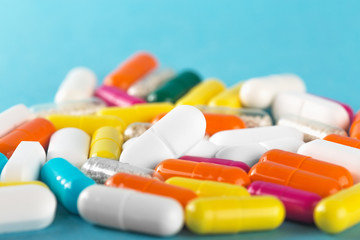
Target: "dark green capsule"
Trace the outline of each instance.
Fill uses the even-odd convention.
[[[199,83],[201,82],[201,80],[199,76],[194,72],[190,71],[185,71],[175,77],[151,93],[147,96],[147,101],[150,102],[170,102],[174,103],[184,95],[193,87]]]

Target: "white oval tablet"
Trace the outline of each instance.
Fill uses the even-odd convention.
[[[183,154],[184,155],[202,157],[207,158],[211,158],[215,156],[216,152],[220,150],[221,147],[211,142],[210,143],[207,139],[203,139],[195,145],[190,149]]]
[[[280,138],[282,139],[277,139],[256,143],[250,143],[248,144],[231,146],[223,148],[215,154],[216,158],[228,159],[230,160],[239,161],[243,162],[247,164],[251,167],[257,163],[262,155],[266,152],[273,149],[278,149],[290,152],[296,152],[299,148],[304,142],[297,138]]]
[[[282,126],[270,126],[268,127],[264,127],[241,129],[227,130],[216,133],[209,138],[209,141],[217,145],[222,146],[242,145],[245,144],[267,141],[275,139],[288,138],[295,138],[301,140],[303,139],[303,133],[294,128],[290,127]]]
[[[0,208],[0,233],[5,233],[26,231],[42,229],[50,225],[53,221],[55,216],[57,203],[54,194],[46,187],[36,184],[25,184],[23,185],[16,185],[0,187],[0,197],[1,201]]]
[[[276,95],[280,93],[289,91],[294,92],[305,92],[306,88],[304,83],[302,79],[296,75],[292,74],[278,74],[264,77],[253,78],[246,81],[245,82],[240,90],[239,95],[242,104],[247,107],[256,108],[268,108],[272,103]]]
[[[131,231],[160,236],[170,236],[176,234],[182,229],[184,222],[184,215],[182,206],[176,201],[170,198],[134,191],[129,189],[115,188],[109,187],[102,185],[92,185],[82,191],[78,199],[78,207],[80,216],[87,221],[98,225],[127,231]]]
[[[182,105],[176,107],[167,114],[141,135],[125,147],[120,157],[120,161],[122,162],[141,167],[150,168],[155,168],[156,165],[163,160],[170,158],[178,158],[196,144],[201,141],[205,135],[206,121],[204,116],[200,110],[192,106],[186,105]]]
[[[22,141],[17,147],[12,155],[9,159],[1,173],[1,181],[8,182],[26,181],[30,181],[37,180],[39,176],[40,169],[45,162],[46,158],[45,152],[42,146],[39,142],[27,141]]]
[[[339,127],[346,130],[349,126],[350,122],[350,118],[346,110],[339,104],[333,101],[324,98],[309,94],[303,93],[281,93],[275,97],[274,104],[273,102],[272,109],[273,117],[277,120],[286,115],[291,114],[309,119],[333,126]]]
[[[96,76],[93,71],[87,68],[83,67],[78,67],[72,69],[67,75],[59,87],[57,92],[55,96],[55,103],[59,103],[67,101],[88,99],[92,97],[95,90],[97,80]]]
[[[70,162],[70,163],[79,168],[87,161],[89,152],[90,140],[90,136],[82,130],[77,128],[64,128],[57,131],[51,136],[48,149],[47,156],[47,160],[55,158],[63,158]]]
[[[17,127],[31,118],[32,114],[30,110],[24,105],[22,104],[17,104],[19,105],[15,105],[0,113],[0,137],[2,137]]]
[[[360,149],[320,139],[311,141],[305,144],[300,147],[297,153],[302,155],[309,156],[316,159],[345,167],[352,175],[355,184],[360,182]]]

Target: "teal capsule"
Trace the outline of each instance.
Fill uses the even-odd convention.
[[[150,102],[170,102],[174,103],[179,99],[194,86],[201,82],[201,80],[199,76],[194,72],[190,71],[185,71],[175,77],[151,93],[147,96],[147,101]]]
[[[74,214],[78,214],[77,201],[80,194],[82,190],[91,185],[95,184],[95,181],[88,177],[77,168],[70,163],[66,160],[62,158],[53,158],[44,164],[41,170],[40,174],[40,178],[51,190],[56,196],[59,202],[69,211]]]
[[[6,164],[8,160],[7,158],[4,154],[0,153],[0,175],[2,171]]]

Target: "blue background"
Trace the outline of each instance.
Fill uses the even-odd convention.
[[[277,73],[292,72],[297,74],[305,80],[309,92],[348,103],[357,111],[360,107],[359,97],[360,85],[359,79],[360,73],[360,1],[313,1],[272,1],[268,0],[258,1],[223,0],[215,1],[204,0],[160,1],[142,1],[138,0],[124,1],[34,1],[0,0],[0,111],[18,103],[29,105],[52,101],[57,88],[68,71],[75,66],[86,66],[94,70],[100,81],[122,61],[137,50],[146,50],[156,55],[163,66],[172,67],[177,70],[192,68],[196,70],[204,77],[217,77],[223,80],[228,86],[251,77]],[[43,231],[1,235],[0,239],[18,239],[22,237],[37,239],[90,239],[131,237],[135,239],[152,238],[142,235],[125,233],[93,226],[84,222],[80,218],[70,215],[60,206],[53,225]],[[286,222],[278,230],[267,232],[230,235],[223,239],[237,239],[241,237],[259,239],[303,238],[334,239],[311,226]],[[219,236],[203,237],[196,236],[185,230],[174,239],[215,239]],[[360,225],[337,236],[344,238],[360,236]]]

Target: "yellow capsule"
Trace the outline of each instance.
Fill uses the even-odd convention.
[[[109,126],[104,126],[95,131],[95,132],[92,137],[92,141],[91,141],[89,158],[94,157],[99,157],[117,160],[119,159],[121,151],[121,147],[123,143],[123,137],[121,133],[117,128]]]
[[[285,209],[281,201],[274,197],[270,196],[246,196],[242,197],[219,197],[199,198],[195,199],[188,203],[185,213],[186,225],[191,231],[200,234],[218,234],[233,233],[253,231],[271,230],[280,226],[284,220],[285,216]]]
[[[345,189],[335,194],[321,200],[316,206],[314,212],[314,220],[317,227],[323,231],[330,234],[336,234],[341,232],[351,227],[360,222],[360,184],[357,184],[349,188]]]
[[[153,118],[162,113],[166,113],[170,111],[175,107],[172,103],[152,103],[138,104],[128,107],[110,107],[102,109],[96,114],[100,116],[109,115],[118,117],[123,120],[125,124],[125,128],[132,123],[137,122],[150,122]]]
[[[118,128],[122,133],[125,128],[124,122],[121,118],[113,116],[107,116],[85,115],[81,116],[67,115],[50,115],[46,118],[54,124],[56,130],[68,127],[78,128],[82,130],[91,135],[99,128],[105,126],[110,126]]]
[[[38,185],[48,188],[48,186],[44,183],[40,181],[25,181],[23,182],[0,182],[0,187],[13,186],[21,185],[32,184]]]
[[[204,197],[237,196],[250,196],[246,188],[237,185],[220,182],[204,180],[193,179],[189,178],[177,177],[172,177],[165,181],[166,183],[177,186],[189,189],[195,192],[198,197]]]
[[[208,104],[209,100],[221,92],[225,90],[225,86],[220,80],[216,79],[209,79],[202,82],[200,83],[193,88],[176,102],[177,105],[204,105]]]
[[[243,83],[239,83],[234,86],[219,93],[219,94],[215,96],[211,99],[210,100],[208,104],[210,106],[224,106],[236,108],[240,108],[241,106],[239,95],[240,88],[242,87]]]

